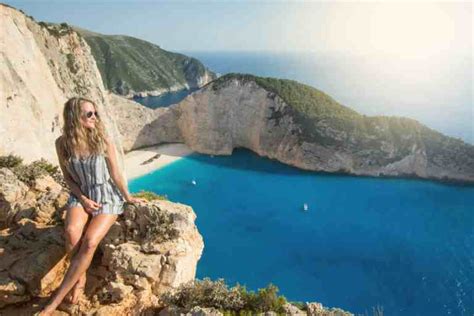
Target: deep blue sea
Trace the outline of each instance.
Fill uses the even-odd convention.
[[[474,187],[449,185],[428,181],[404,179],[383,179],[323,174],[300,170],[269,159],[260,157],[246,149],[236,149],[231,156],[212,156],[193,154],[142,177],[130,181],[130,191],[148,190],[167,195],[171,201],[183,203],[191,206],[197,215],[196,224],[206,246],[197,268],[197,278],[225,279],[230,286],[240,283],[255,291],[272,283],[279,287],[279,294],[292,301],[318,301],[329,307],[339,307],[357,314],[367,313],[372,316],[372,307],[381,306],[385,315],[474,315]],[[309,210],[303,211],[303,203],[308,203]]]

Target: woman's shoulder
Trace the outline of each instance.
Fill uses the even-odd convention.
[[[60,135],[55,141],[56,150],[61,154],[64,154],[65,150],[65,140],[63,135]]]
[[[56,137],[55,143],[57,147],[62,146],[63,146],[64,142],[64,137],[65,136],[61,135],[57,138]]]

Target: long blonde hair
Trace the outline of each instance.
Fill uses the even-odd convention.
[[[83,126],[80,121],[82,113],[81,105],[85,102],[92,103],[96,111],[98,111],[97,106],[93,101],[82,97],[74,97],[65,102],[63,113],[64,124],[63,129],[63,133],[61,140],[62,156],[64,160],[68,161],[70,157],[77,156],[78,152],[82,152],[87,151],[91,154],[102,154],[105,152],[106,142],[106,134],[104,125],[98,114],[96,118],[95,128],[90,129]]]

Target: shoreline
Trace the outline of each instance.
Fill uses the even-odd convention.
[[[196,152],[185,144],[181,143],[164,143],[157,145],[143,148],[130,151],[124,155],[124,164],[127,181],[143,176],[163,167],[184,157]],[[343,176],[363,178],[370,178],[390,180],[410,180],[427,181],[439,184],[446,185],[464,186],[471,187],[474,183],[467,180],[447,178],[421,177],[414,174],[403,174],[395,175],[383,174],[377,175],[371,174],[343,172],[332,172],[320,170],[315,170],[303,168],[295,165],[286,163],[274,158],[270,158],[266,156],[261,157],[273,160],[302,171],[308,171],[317,174],[332,176]]]
[[[130,151],[124,155],[124,164],[126,177],[128,181],[138,177],[143,176],[191,154],[195,152],[185,144],[179,143],[167,143]]]

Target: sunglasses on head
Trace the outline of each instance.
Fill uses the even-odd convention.
[[[94,115],[97,119],[98,115],[97,111],[89,111],[85,113],[85,116],[88,118],[90,118]]]

